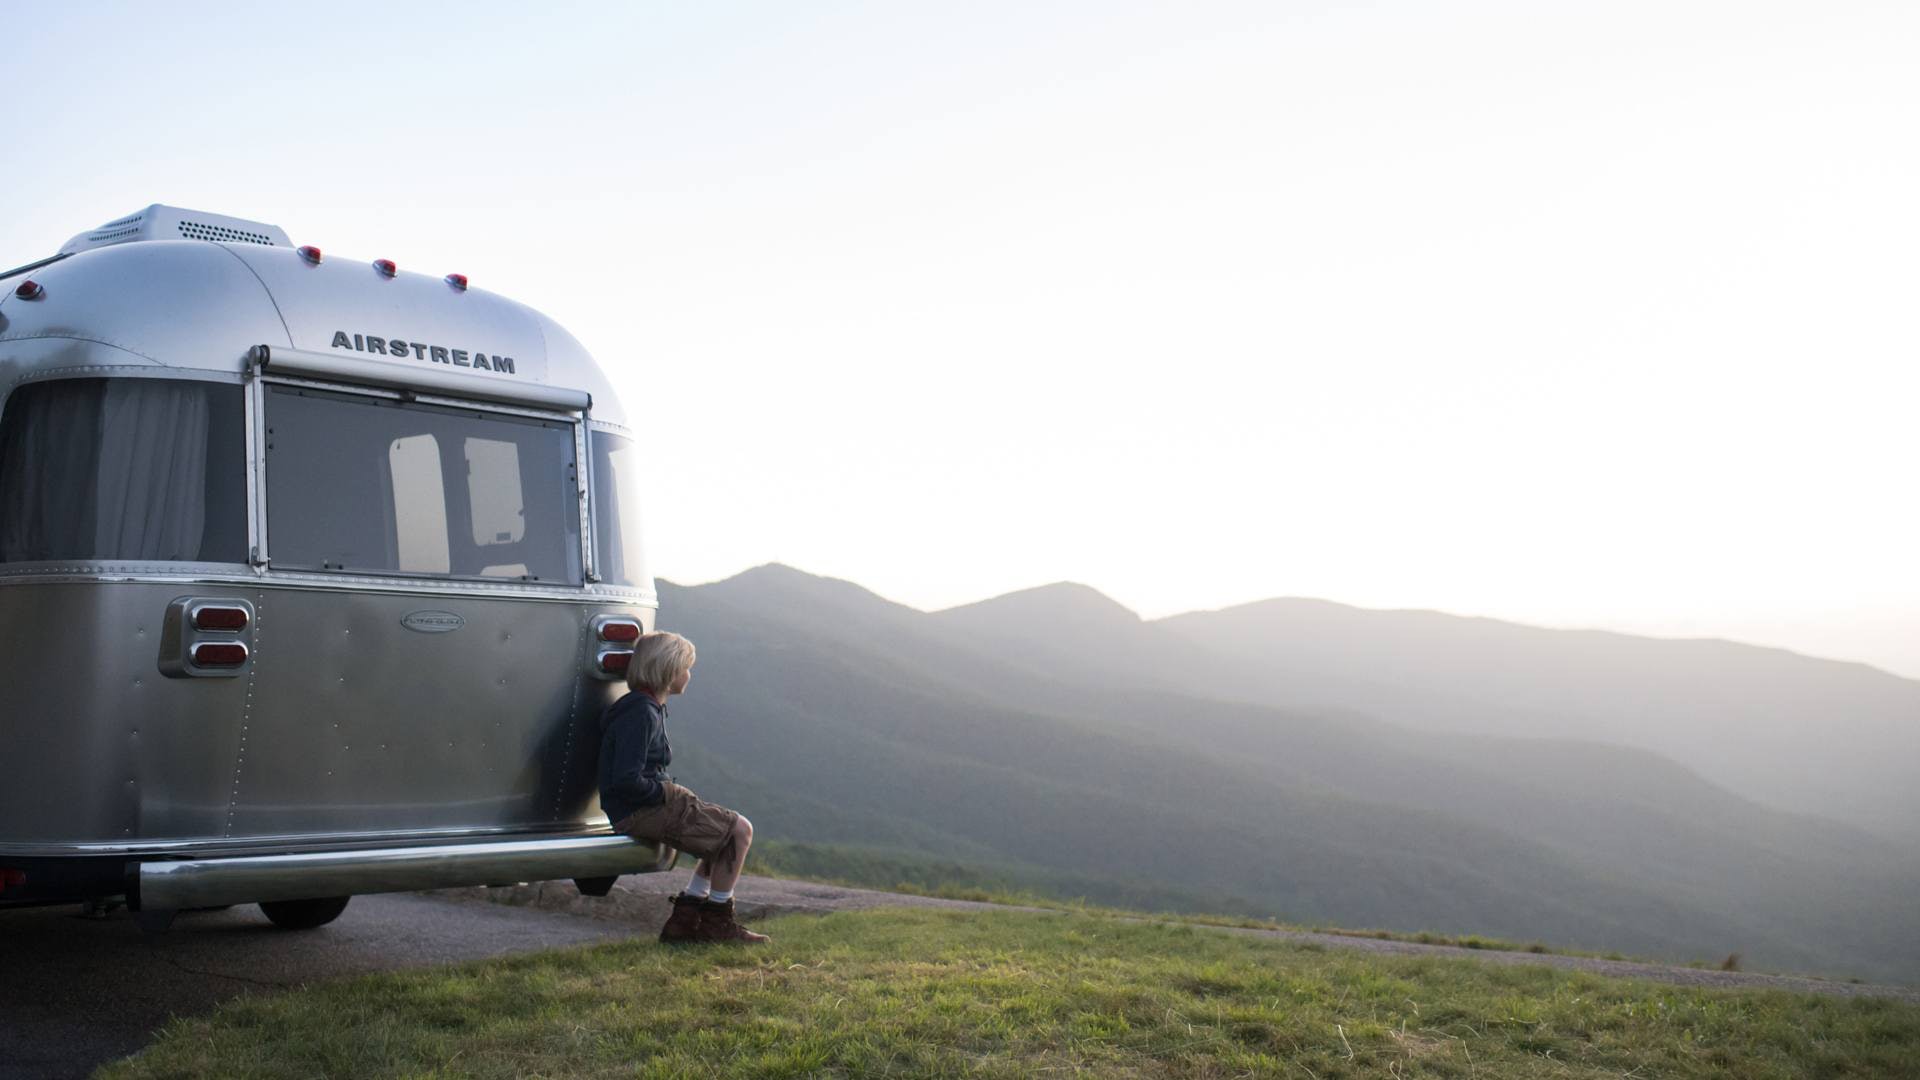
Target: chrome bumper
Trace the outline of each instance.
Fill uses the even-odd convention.
[[[677,857],[673,849],[635,841],[624,836],[599,836],[166,861],[140,862],[137,871],[137,900],[141,910],[160,910],[479,885],[508,884],[556,879],[609,877],[668,869]]]

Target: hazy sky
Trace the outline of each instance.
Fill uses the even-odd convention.
[[[470,277],[559,318],[609,367],[660,462],[649,525],[658,575],[693,583],[777,559],[931,609],[1064,578],[1089,583],[1149,617],[1284,594],[1672,635],[1720,635],[1920,673],[1920,160],[1920,5],[1909,3],[1028,3],[332,6],[292,15],[252,5],[37,5],[9,18],[0,264],[48,255],[70,235],[156,200],[262,220],[333,254]]]

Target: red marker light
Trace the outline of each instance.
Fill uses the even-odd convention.
[[[465,291],[468,287],[468,278],[463,274],[454,273],[446,275],[445,282],[458,291]]]
[[[376,259],[372,265],[381,275],[390,278],[395,276],[397,272],[397,266],[392,260],[384,259]]]
[[[606,674],[623,675],[628,669],[633,653],[625,651],[616,651],[603,654],[600,658],[600,670]]]
[[[6,888],[22,886],[26,883],[27,877],[25,871],[20,869],[8,867],[0,869],[0,891],[4,891]]]
[[[600,636],[603,641],[625,643],[636,641],[641,635],[641,629],[638,623],[627,621],[609,621],[600,626]]]
[[[248,615],[244,608],[221,606],[209,606],[196,609],[192,614],[193,629],[205,631],[237,632],[245,629],[248,623]]]
[[[15,296],[23,300],[37,300],[42,298],[45,293],[44,287],[31,280],[26,280],[16,287]]]
[[[245,663],[247,656],[246,646],[235,642],[229,643],[199,643],[192,647],[191,660],[195,665],[203,667],[236,667]]]
[[[312,245],[302,245],[297,250],[298,255],[310,265],[318,265],[322,260],[322,250]]]

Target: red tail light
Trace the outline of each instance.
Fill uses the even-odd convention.
[[[15,868],[0,868],[0,891],[4,891],[8,888],[23,886],[26,882],[26,873],[22,870]]]
[[[377,271],[384,277],[393,278],[397,273],[397,266],[392,260],[384,259],[377,259],[372,264]]]
[[[237,642],[203,642],[194,645],[191,652],[191,658],[194,665],[202,667],[235,667],[245,663],[248,655],[246,646]]]
[[[625,643],[636,641],[642,635],[639,623],[627,621],[609,621],[602,624],[599,631],[601,639],[608,642]]]
[[[29,279],[18,285],[15,290],[15,296],[23,300],[37,300],[43,297],[45,293],[44,287]]]
[[[303,245],[296,249],[302,259],[311,265],[318,265],[322,260],[322,250],[312,245]]]
[[[446,275],[445,282],[458,291],[465,291],[468,287],[468,279],[466,275],[457,273],[453,273]]]
[[[624,675],[630,664],[633,654],[627,651],[613,651],[603,654],[600,658],[600,668],[602,672],[615,675]]]
[[[244,630],[248,624],[248,615],[245,609],[236,607],[208,606],[194,610],[191,617],[193,629],[207,631],[237,632]]]

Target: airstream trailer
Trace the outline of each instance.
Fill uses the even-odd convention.
[[[293,245],[276,226],[157,205],[76,237],[55,256],[0,274],[0,730],[0,906],[123,899],[148,929],[161,929],[182,909],[257,902],[280,926],[319,926],[360,893],[569,878],[600,894],[620,875],[668,868],[676,853],[612,834],[594,793],[598,721],[658,603],[638,539],[635,435],[604,375],[577,341],[544,315],[452,276],[424,275]]]

